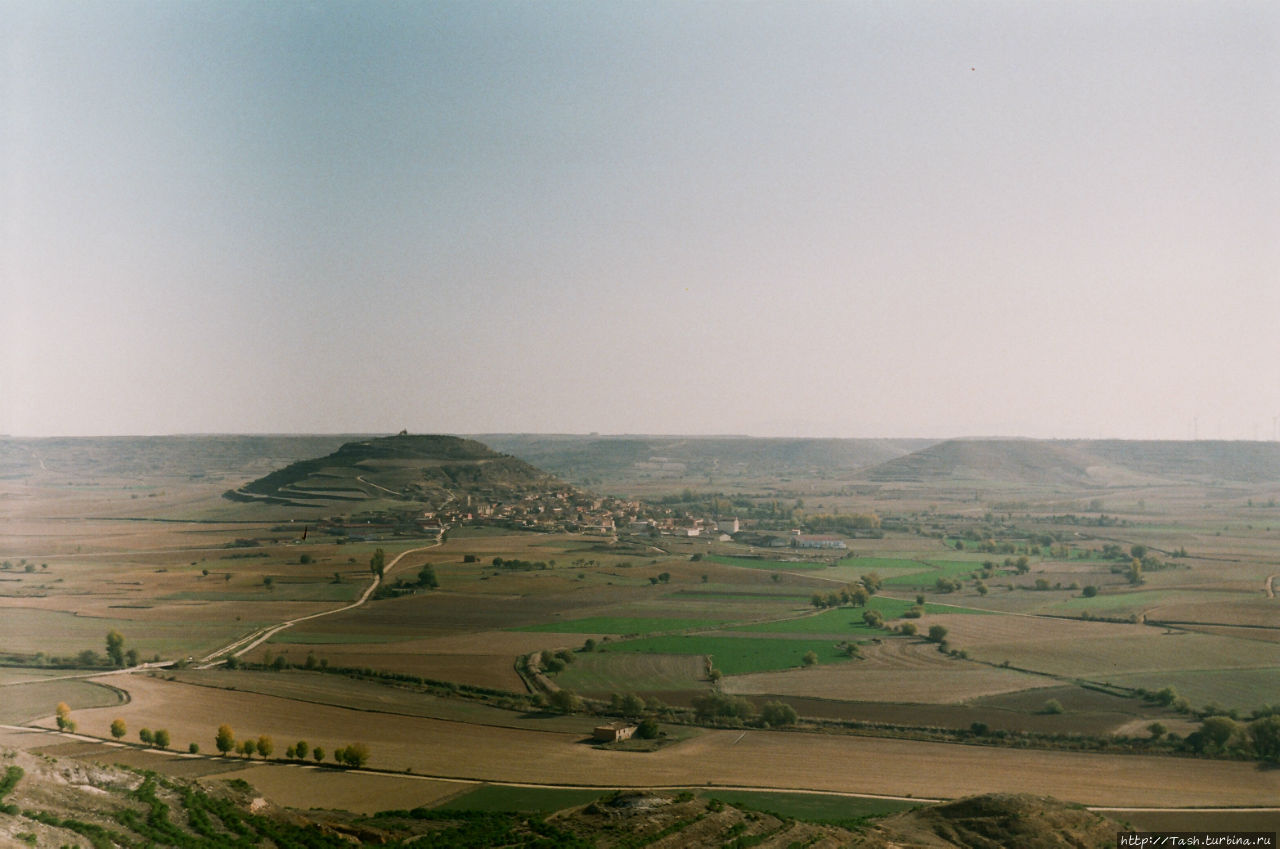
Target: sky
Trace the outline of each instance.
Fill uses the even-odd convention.
[[[0,433],[30,436],[192,433],[583,432],[835,437],[1276,438],[1280,386],[1280,3],[1204,2],[835,2],[263,2],[259,0],[0,0],[0,160],[4,223],[0,270]]]

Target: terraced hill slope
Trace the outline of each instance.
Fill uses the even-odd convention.
[[[298,506],[314,506],[389,499],[435,503],[461,498],[470,494],[509,495],[567,487],[562,481],[522,460],[496,452],[479,442],[450,435],[402,435],[350,441],[328,456],[294,462],[224,495],[233,500],[286,503]]]

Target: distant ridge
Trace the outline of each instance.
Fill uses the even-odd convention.
[[[777,438],[725,436],[480,434],[486,444],[524,459],[569,480],[581,481],[586,479],[629,480],[650,471],[657,475],[666,470],[676,476],[782,476],[807,474],[815,470],[846,472],[872,466],[932,444],[937,440],[901,439]]]
[[[863,473],[869,480],[886,482],[997,481],[1052,485],[1082,485],[1098,487],[1168,483],[1178,481],[1259,483],[1280,480],[1280,442],[1095,440],[958,439],[939,443],[874,466]]]
[[[467,494],[509,494],[566,486],[562,481],[522,460],[496,452],[481,442],[447,435],[401,435],[349,441],[327,456],[295,462],[223,495],[226,499],[306,506],[383,499],[436,502]]]

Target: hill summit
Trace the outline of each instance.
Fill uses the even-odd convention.
[[[948,481],[1007,482],[1038,485],[1095,487],[1225,482],[1258,483],[1280,481],[1280,442],[1095,440],[957,439],[943,442],[885,462],[862,472],[868,479],[878,481],[935,483]]]
[[[444,435],[401,435],[350,441],[328,456],[294,462],[224,495],[231,500],[256,501],[297,506],[314,506],[380,500],[401,500],[439,505],[466,495],[508,499],[517,495],[568,488],[562,481],[520,459],[494,451],[479,441]]]

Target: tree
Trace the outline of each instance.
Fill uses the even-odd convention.
[[[131,667],[138,666],[140,659],[139,654],[136,649],[131,648],[125,652],[125,665]]]
[[[810,601],[813,606],[820,609],[825,606],[825,598],[819,593],[814,593],[811,597]]]
[[[1142,573],[1142,561],[1134,557],[1131,561],[1128,576],[1128,580],[1130,584],[1136,586],[1142,584],[1144,580]]]
[[[1218,749],[1225,749],[1230,743],[1235,738],[1240,734],[1240,726],[1236,721],[1226,716],[1211,716],[1203,719],[1200,732],[1204,740]]]
[[[226,755],[233,751],[235,747],[235,742],[233,730],[227,725],[223,723],[217,730],[215,741],[216,747],[221,754]]]
[[[168,748],[171,742],[171,736],[167,729],[159,729],[154,732],[153,737],[155,745],[159,748],[163,750]]]
[[[252,739],[247,739],[240,742],[238,749],[241,754],[247,758],[251,758],[256,751],[256,741]]]
[[[124,665],[124,637],[117,631],[113,629],[106,636],[106,653],[110,661],[113,666],[120,667]]]
[[[1167,732],[1166,726],[1159,722],[1152,722],[1147,727],[1147,729],[1150,734],[1153,741],[1156,741],[1162,738]]]
[[[859,607],[864,607],[867,603],[869,599],[869,593],[864,587],[855,587],[850,593],[850,600],[853,605]]]
[[[383,576],[385,569],[385,553],[382,548],[377,548],[370,560],[370,568],[372,573],[379,578]]]
[[[191,754],[198,754],[200,750],[199,744],[195,742],[190,742],[188,748],[188,752]]]
[[[880,577],[877,572],[872,571],[861,576],[861,582],[868,593],[874,595],[879,589],[882,582]]]
[[[706,720],[720,718],[747,719],[755,715],[755,706],[747,699],[722,693],[717,690],[694,697],[690,702],[699,720]]]
[[[1260,759],[1273,762],[1280,762],[1280,715],[1272,714],[1249,723],[1248,733],[1253,745],[1255,752]]]
[[[263,579],[263,583],[266,588],[270,590],[274,589],[274,576],[265,576]]]
[[[1063,713],[1064,709],[1060,702],[1055,699],[1049,699],[1044,704],[1041,710],[1041,713],[1054,715]]]
[[[907,636],[914,636],[918,633],[918,629],[915,623],[907,622],[899,625],[897,630],[901,634]]]
[[[1025,555],[1018,557],[1014,564],[1016,572],[1019,574],[1026,574],[1030,569],[1029,560]]]
[[[927,638],[929,642],[940,643],[944,642],[948,632],[947,628],[941,625],[932,625],[929,629]]]
[[[548,703],[553,709],[563,713],[571,713],[581,708],[581,702],[579,698],[572,690],[566,689],[559,689],[548,696]]]
[[[74,724],[70,717],[70,708],[68,704],[64,702],[59,702],[56,706],[55,710],[57,727],[62,731],[74,730]]]
[[[420,569],[418,575],[418,586],[433,589],[438,588],[439,584],[432,565],[427,564]]]
[[[143,727],[139,732],[139,738],[141,742],[149,746],[154,744],[155,738],[152,731],[148,728]]]
[[[596,641],[592,638],[587,638],[584,643],[582,650],[589,653],[595,651],[596,647]]]
[[[1098,588],[1093,585],[1085,585],[1082,590],[1082,596],[1086,598],[1092,598],[1098,595]]]
[[[805,667],[810,667],[816,665],[818,661],[818,656],[815,651],[811,650],[803,654],[802,662]]]
[[[761,710],[761,719],[767,726],[776,727],[796,724],[799,715],[792,706],[782,702],[772,701],[765,704]]]
[[[343,761],[347,766],[355,768],[361,768],[367,764],[369,757],[369,751],[367,746],[363,743],[358,742],[349,744],[344,750],[344,756]]]
[[[866,609],[863,614],[863,619],[866,625],[873,628],[879,628],[883,626],[883,617],[879,610],[873,609]]]
[[[303,740],[299,740],[294,746],[295,753],[297,758],[302,759],[306,758],[309,750],[309,747],[307,742]]]
[[[619,712],[626,716],[632,717],[640,715],[644,709],[644,703],[642,699],[633,693],[629,693],[620,698],[619,707]]]
[[[651,717],[645,717],[639,724],[635,733],[635,736],[641,739],[656,739],[659,735],[659,727],[657,721]]]
[[[272,738],[265,735],[257,737],[256,746],[257,751],[264,759],[269,757],[274,752],[274,744]]]
[[[127,727],[125,721],[121,718],[117,718],[112,721],[110,728],[110,731],[113,737],[118,740],[126,736],[127,732]]]
[[[312,758],[318,763],[323,762],[325,755],[325,750],[321,747],[317,746],[312,751]]]

